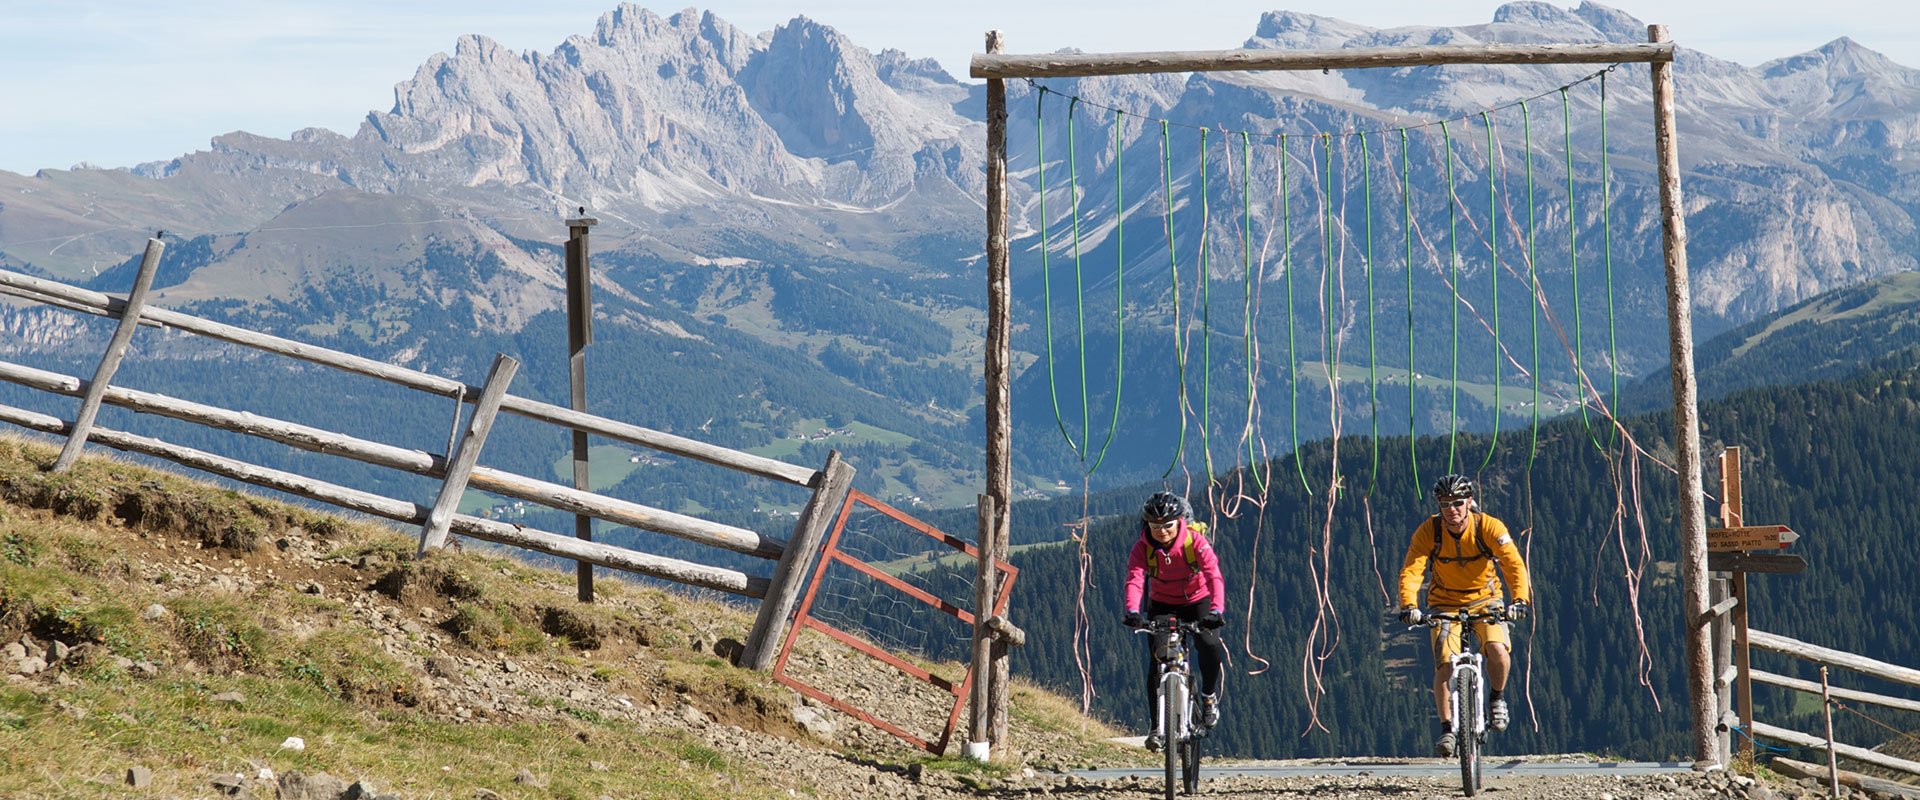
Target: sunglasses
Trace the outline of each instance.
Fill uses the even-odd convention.
[[[1165,522],[1152,522],[1148,524],[1150,528],[1158,530],[1164,530],[1174,528],[1177,524],[1177,520],[1170,520]]]
[[[1472,500],[1463,498],[1438,502],[1441,508],[1459,508],[1468,505]]]

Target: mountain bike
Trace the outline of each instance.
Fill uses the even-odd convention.
[[[1452,668],[1449,689],[1452,717],[1456,739],[1455,752],[1459,759],[1464,795],[1472,797],[1482,789],[1481,753],[1486,739],[1488,714],[1483,659],[1471,624],[1478,621],[1504,622],[1507,618],[1503,608],[1496,607],[1488,612],[1470,613],[1464,610],[1449,614],[1428,613],[1420,626],[1435,627],[1444,622],[1456,622],[1464,627],[1461,652],[1449,657]]]
[[[1193,686],[1192,670],[1189,664],[1187,637],[1199,633],[1197,625],[1169,616],[1156,616],[1135,633],[1151,634],[1156,674],[1155,684],[1154,729],[1160,735],[1165,759],[1166,799],[1174,800],[1177,786],[1189,795],[1197,793],[1201,758],[1198,740],[1208,732],[1197,725],[1199,697]]]

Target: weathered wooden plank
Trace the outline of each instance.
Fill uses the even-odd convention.
[[[1920,712],[1920,701],[1894,697],[1850,689],[1830,687],[1829,691],[1834,698],[1913,712]],[[1811,694],[1820,694],[1819,683],[1753,669],[1749,674],[1753,681]]]
[[[985,493],[976,496],[977,536],[979,542],[975,588],[976,622],[972,640],[969,743],[990,744],[991,730],[991,636],[984,623],[993,606],[996,572],[991,566],[991,551],[987,546],[997,517],[993,498]]]
[[[1645,62],[1666,63],[1674,59],[1674,44],[1661,41],[1642,44],[1521,44],[1503,43],[1310,50],[1260,50],[1168,51],[1101,53],[1008,54],[992,53],[972,55],[969,74],[972,78],[999,79],[1076,77],[1181,72],[1350,69],[1465,64],[1560,64]]]
[[[51,471],[58,473],[69,470],[81,453],[98,413],[102,397],[126,352],[137,327],[165,245],[159,238],[148,238],[143,258],[122,310],[120,321],[110,339],[104,354],[84,395],[67,440]]]
[[[1885,779],[1845,770],[1838,770],[1838,783],[1854,788],[1907,798],[1920,800],[1920,786]],[[1826,766],[1775,756],[1767,763],[1770,768],[1792,778],[1811,778],[1824,782],[1829,781],[1832,775]]]
[[[279,442],[298,448],[436,478],[445,476],[446,461],[433,454],[369,441],[254,414],[232,411],[137,390],[112,387],[102,396],[108,404]],[[602,496],[485,467],[475,467],[469,482],[473,487],[564,510],[590,514],[614,523],[648,530],[764,558],[778,558],[785,549],[785,542],[756,532]],[[0,380],[68,396],[78,394],[82,384],[77,378],[0,361]]]
[[[798,486],[811,486],[816,475],[812,469],[771,459],[510,395],[502,402],[502,411],[533,419]],[[228,325],[160,308],[147,308],[141,318],[222,341],[322,365],[451,398],[463,397],[470,403],[480,390],[455,380]],[[109,317],[119,316],[113,306],[117,301],[103,294],[0,269],[0,290],[22,297],[75,304]]]
[[[1868,749],[1836,742],[1832,749],[1837,755],[1868,764],[1920,776],[1920,763],[1887,755]],[[1827,742],[1823,738],[1755,721],[1752,725],[1753,733],[1757,736],[1827,752]]]
[[[430,551],[443,546],[459,501],[464,493],[509,384],[517,372],[519,362],[503,354],[496,354],[468,425],[445,471],[441,487],[422,530],[417,557],[423,557]]]
[[[1920,669],[1909,668],[1841,651],[1810,644],[1776,634],[1755,630],[1749,630],[1749,643],[1752,647],[1825,665],[1840,667],[1881,679],[1912,686],[1920,687]]]
[[[809,574],[810,565],[824,538],[846,501],[856,469],[843,461],[837,450],[831,450],[820,472],[821,481],[798,521],[779,558],[767,597],[762,603],[740,659],[740,666],[757,671],[766,671],[772,668]]]
[[[1026,632],[1012,623],[1004,615],[995,615],[988,618],[984,623],[987,630],[991,632],[994,637],[1005,642],[1009,647],[1022,647],[1026,642]]]
[[[756,598],[765,597],[769,580],[739,571],[646,554],[490,520],[457,514],[451,522],[452,531],[474,538],[543,552],[560,557],[585,561],[641,575]],[[96,427],[91,440],[101,445],[160,458],[233,479],[405,523],[420,524],[430,511],[426,507],[239,461],[137,435]],[[53,434],[65,434],[68,423],[48,415],[0,405],[0,421]]]

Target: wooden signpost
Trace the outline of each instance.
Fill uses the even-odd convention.
[[[1752,669],[1750,665],[1748,613],[1749,599],[1746,577],[1748,573],[1795,574],[1804,570],[1806,563],[1800,555],[1780,552],[1798,540],[1799,534],[1784,525],[1744,525],[1741,485],[1740,447],[1727,447],[1721,457],[1722,492],[1721,527],[1706,530],[1709,570],[1729,573],[1730,599],[1728,613],[1732,636],[1715,638],[1725,642],[1730,637],[1730,648],[1724,644],[1717,648],[1733,666],[1737,700],[1738,724],[1747,734],[1740,743],[1740,751],[1750,761],[1753,757]]]

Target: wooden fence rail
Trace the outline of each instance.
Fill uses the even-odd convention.
[[[1758,630],[1746,630],[1746,640],[1751,647],[1832,667],[1842,667],[1865,675],[1912,686],[1920,686],[1920,671]],[[1920,763],[1831,740],[1831,735],[1820,737],[1752,720],[1750,693],[1744,699],[1740,713],[1722,713],[1721,726],[1729,730],[1749,719],[1749,736],[1769,739],[1825,752],[1887,769],[1920,775]],[[1920,702],[1861,691],[1829,687],[1819,683],[1752,669],[1743,661],[1736,665],[1729,665],[1715,685],[1724,710],[1730,704],[1736,682],[1730,676],[1735,673],[1746,680],[1816,695],[1920,713]],[[1716,616],[1727,616],[1733,609],[1716,607]]]
[[[421,527],[421,555],[439,546],[449,532],[642,575],[764,600],[741,665],[765,671],[771,664],[772,644],[783,640],[797,594],[825,530],[847,498],[854,470],[831,452],[826,467],[815,470],[512,395],[505,392],[518,362],[500,355],[485,385],[480,386],[142,304],[138,283],[130,301],[0,269],[0,292],[64,309],[122,319],[94,381],[0,361],[0,380],[50,393],[84,398],[75,422],[23,409],[0,405],[0,421],[69,438],[67,450],[76,452],[85,441],[171,461],[232,479]],[[138,325],[170,327],[229,343],[362,375],[476,406],[462,436],[452,438],[444,455],[379,443],[278,419],[107,385],[128,339]],[[812,495],[789,540],[481,466],[477,462],[496,410],[811,490]],[[85,411],[102,403],[443,480],[432,507],[394,499],[133,434],[94,426]],[[456,500],[469,487],[777,562],[772,578],[666,557],[454,512]],[[157,262],[157,242],[150,246],[147,262]]]

